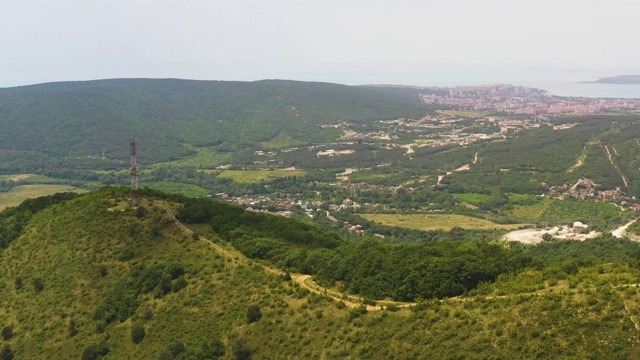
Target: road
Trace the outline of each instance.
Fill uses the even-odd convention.
[[[343,294],[332,291],[320,286],[311,279],[311,275],[303,274],[290,274],[292,280],[300,286],[314,293],[330,297],[336,301],[343,301],[347,307],[358,307],[362,305],[361,299],[357,297]],[[387,305],[395,305],[398,307],[410,307],[414,303],[409,303],[390,301],[377,301],[378,306],[366,305],[368,311],[377,311],[382,310],[382,306]],[[162,206],[176,225],[191,236],[195,232],[190,229],[179,221],[168,206],[164,205]],[[233,258],[238,256],[224,249],[203,236],[199,236],[198,239],[207,243],[224,256]],[[285,272],[259,263],[253,263],[260,266],[266,271],[275,275],[281,276],[285,275]]]
[[[625,187],[628,187],[628,182],[626,178],[618,166],[614,163],[612,154],[611,153],[608,147],[608,145],[605,145],[605,149],[609,160],[612,165],[616,171],[622,179],[625,185]],[[617,155],[617,152],[614,147],[614,151]]]
[[[612,235],[617,238],[621,238],[625,236],[626,229],[638,219],[636,219],[632,221],[612,231]]]

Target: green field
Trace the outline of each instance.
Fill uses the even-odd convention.
[[[441,114],[455,116],[474,118],[477,118],[486,116],[490,113],[486,112],[480,111],[469,111],[447,110],[438,110],[437,112]]]
[[[173,161],[159,163],[155,163],[156,166],[178,166],[176,167],[192,166],[204,168],[210,168],[212,169],[219,165],[224,163],[229,160],[230,156],[229,154],[221,154],[212,150],[211,148],[205,147],[196,147],[189,144],[182,144],[185,147],[197,153],[193,156]]]
[[[5,175],[0,175],[0,180],[20,181],[23,183],[27,182],[28,183],[48,183],[56,180],[49,177],[41,175],[31,174],[7,174]]]
[[[61,192],[86,192],[86,190],[79,189],[68,185],[24,185],[15,187],[11,192],[0,193],[0,211],[8,207],[17,206],[27,199],[50,195]]]
[[[303,176],[307,174],[306,171],[298,170],[224,170],[218,177],[230,178],[239,183],[250,183],[257,182],[268,179],[274,179],[291,176]]]
[[[553,200],[547,198],[543,198],[539,203],[532,205],[519,205],[515,206],[511,212],[510,212],[512,216],[519,218],[526,219],[536,219],[540,218],[541,214],[549,207]]]
[[[485,202],[489,199],[490,196],[485,194],[467,193],[463,194],[453,194],[451,195],[457,199],[476,206]]]
[[[272,139],[268,142],[261,142],[260,144],[266,149],[278,149],[306,144],[306,142],[295,139],[286,134],[281,134],[276,137]]]
[[[210,191],[201,187],[195,185],[187,184],[172,182],[158,182],[156,183],[149,183],[144,186],[148,186],[153,189],[158,190],[165,192],[172,193],[178,193],[190,197],[197,197],[209,195]]]
[[[500,229],[516,229],[529,224],[509,224],[507,225],[497,224],[487,220],[460,215],[452,214],[431,214],[427,215],[413,214],[404,215],[402,214],[362,214],[361,216],[367,220],[383,224],[389,226],[396,226],[426,231],[437,230],[449,231],[454,227],[477,230]]]

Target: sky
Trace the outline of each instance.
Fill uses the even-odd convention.
[[[133,77],[233,80],[285,79],[338,82],[347,84],[400,83],[427,85],[468,80],[489,81],[500,78],[538,78],[562,73],[584,78],[640,72],[640,1],[632,0],[332,0],[121,0],[0,0],[0,88],[47,82]]]

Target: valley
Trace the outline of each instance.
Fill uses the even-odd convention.
[[[263,358],[422,358],[504,358],[516,353],[525,358],[635,358],[638,354],[640,251],[640,131],[636,100],[609,99],[605,101],[547,96],[540,90],[501,85],[476,88],[441,88],[358,86],[284,81],[234,82],[122,79],[90,82],[59,83],[0,90],[0,188],[0,326],[12,328],[4,344],[21,357],[87,358],[240,358],[245,352]],[[137,143],[141,206],[127,206],[130,190],[128,142],[133,136]],[[32,136],[19,136],[18,123],[34,128]],[[143,328],[142,340],[131,340]]]

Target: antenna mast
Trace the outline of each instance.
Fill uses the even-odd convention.
[[[131,153],[130,171],[132,180],[131,181],[131,197],[129,201],[130,206],[134,206],[140,203],[139,195],[138,180],[138,167],[136,159],[136,145],[135,140],[130,140],[130,155]]]

